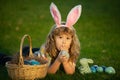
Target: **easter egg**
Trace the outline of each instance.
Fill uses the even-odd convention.
[[[103,72],[103,68],[102,67],[98,67],[96,68],[98,72]]]
[[[60,52],[63,56],[67,56],[65,57],[69,58],[69,53],[67,51],[63,50]]]
[[[30,64],[29,60],[24,60],[24,64],[26,65],[30,65]]]
[[[103,70],[103,72],[105,72],[106,66],[102,66]]]
[[[105,70],[106,73],[111,74],[115,74],[116,73],[114,68],[112,67],[107,67]]]
[[[96,73],[97,72],[95,67],[94,66],[90,67],[91,71],[91,72]]]
[[[37,61],[33,59],[33,60],[28,61],[30,62],[30,65],[40,65],[40,62]]]
[[[97,70],[98,65],[93,65],[93,68],[94,66]]]

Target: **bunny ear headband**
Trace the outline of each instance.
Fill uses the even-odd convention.
[[[50,11],[53,18],[57,26],[57,28],[63,26],[70,28],[71,27],[77,22],[81,14],[81,5],[78,5],[73,8],[72,8],[67,17],[66,24],[64,25],[61,24],[61,15],[57,7],[54,3],[51,3],[50,7]]]

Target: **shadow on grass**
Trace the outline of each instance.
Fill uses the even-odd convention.
[[[48,75],[44,78],[39,80],[119,80],[119,75],[117,74],[108,74],[103,72],[101,73],[94,73],[86,74],[82,75],[76,67],[76,72],[72,75],[68,75],[64,73],[61,71],[60,71],[56,74],[46,74]]]
[[[6,67],[2,66],[0,66],[0,79],[3,80],[11,80],[9,76],[8,75]]]
[[[119,74],[108,74],[101,72],[103,73],[94,73],[82,75],[76,67],[76,72],[72,75],[68,75],[64,73],[64,72],[59,70],[56,74],[47,74],[47,76],[45,78],[41,79],[36,79],[39,80],[119,80]],[[0,66],[1,70],[0,68],[0,79],[3,80],[11,80],[9,76],[8,75],[6,67],[2,66]]]

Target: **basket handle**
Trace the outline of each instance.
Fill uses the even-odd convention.
[[[22,54],[22,50],[23,48],[22,49],[23,45],[25,38],[28,38],[30,49],[29,53],[29,57],[32,57],[30,58],[34,57],[32,52],[32,48],[31,37],[29,35],[25,34],[22,38],[21,40],[20,49],[19,57],[19,61],[18,65],[20,66],[21,64],[23,66],[24,63]]]

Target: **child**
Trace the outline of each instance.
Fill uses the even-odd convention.
[[[76,23],[80,16],[81,12],[81,5],[79,5],[73,8],[69,13],[67,17],[67,21],[65,22],[61,22],[61,16],[59,12],[59,11],[54,3],[51,3],[50,7],[50,11],[53,18],[55,22],[55,24],[48,35],[47,39],[44,45],[43,44],[41,48],[40,48],[40,53],[41,53],[43,57],[46,57],[42,54],[44,54],[50,57],[51,58],[50,65],[48,69],[48,73],[49,73],[53,74],[57,72],[62,65],[66,74],[73,74],[75,71],[76,61],[78,57],[80,52],[79,53],[80,49],[80,44],[78,38],[76,34],[76,32],[73,26]],[[23,56],[27,56],[29,52],[29,47],[25,47],[23,50]],[[39,50],[38,48],[36,48],[32,50],[33,52],[34,53]],[[70,56],[63,55],[62,52],[64,52],[68,55]]]
[[[42,48],[40,49],[44,48],[44,50],[45,54],[49,55],[50,59],[51,57],[51,62],[49,67],[48,69],[48,73],[49,73],[53,74],[57,72],[60,66],[62,65],[66,74],[73,74],[75,71],[76,61],[79,55],[80,47],[79,41],[77,36],[76,33],[75,29],[73,27],[74,24],[76,23],[80,16],[81,12],[81,5],[79,5],[73,8],[70,12],[67,17],[67,21],[61,23],[61,16],[59,12],[59,11],[54,3],[51,3],[50,7],[50,11],[53,18],[55,22],[55,24],[48,35],[46,42]],[[61,54],[61,50],[62,52],[63,50],[67,52],[70,56],[70,57],[65,56]]]

